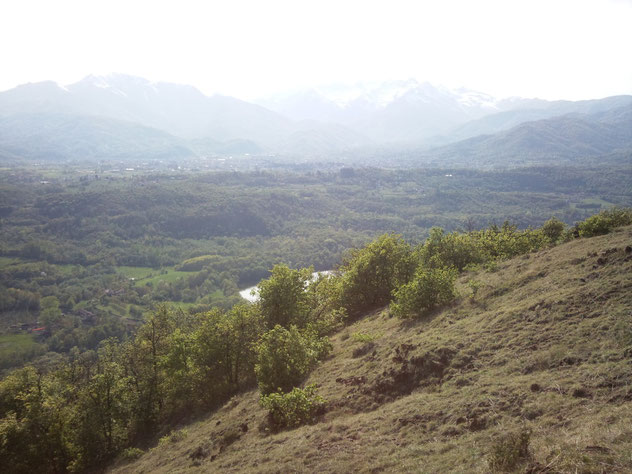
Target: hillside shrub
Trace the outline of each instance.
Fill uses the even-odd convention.
[[[549,245],[550,241],[540,229],[526,229],[520,232],[516,226],[505,221],[500,229],[494,224],[487,229],[471,234],[476,240],[487,261],[492,260],[502,260],[507,259],[545,248]]]
[[[562,236],[566,228],[566,224],[560,220],[554,217],[552,217],[544,223],[541,228],[542,233],[547,237],[552,244],[554,244],[558,242]]]
[[[310,309],[307,326],[321,336],[333,333],[343,327],[347,318],[347,310],[341,304],[341,278],[339,275],[331,274],[326,275],[322,274],[310,283],[307,289],[307,293]]]
[[[610,232],[613,228],[632,224],[632,209],[628,208],[613,208],[611,209],[602,211],[577,224],[576,226],[580,237],[590,237],[600,235],[604,235]]]
[[[273,328],[276,324],[287,328],[292,324],[302,327],[306,325],[310,311],[309,296],[306,290],[314,268],[307,268],[296,270],[290,269],[287,265],[279,264],[272,269],[270,277],[259,284],[259,303],[265,324],[269,328]]]
[[[435,268],[450,267],[454,267],[460,271],[469,265],[483,263],[485,260],[485,256],[475,237],[475,234],[465,234],[454,232],[446,235],[442,229],[437,227],[433,227],[430,232],[430,236],[416,252],[418,259],[422,266]]]
[[[356,332],[351,335],[353,342],[360,343],[368,343],[373,342],[378,339],[383,335],[379,333],[370,334],[372,333],[366,333]]]
[[[480,288],[484,286],[484,285],[485,284],[478,280],[473,279],[468,281],[468,287],[470,288],[471,292],[470,298],[472,299],[476,298],[476,296]]]
[[[120,455],[120,459],[125,462],[130,462],[135,460],[141,457],[145,453],[142,449],[135,447],[130,447],[123,450]]]
[[[386,305],[390,302],[393,290],[409,281],[414,272],[415,264],[410,246],[399,235],[384,234],[363,248],[354,251],[346,258],[341,267],[341,289],[340,293],[341,303],[352,316],[365,311]]]
[[[159,442],[159,446],[163,447],[171,443],[176,443],[183,440],[187,438],[188,432],[185,428],[180,430],[176,430],[172,431],[168,434],[160,438]]]
[[[262,395],[260,402],[262,406],[268,410],[268,420],[270,428],[275,431],[285,428],[295,428],[302,425],[312,423],[315,421],[318,415],[322,414],[326,402],[324,398],[316,394],[316,384],[312,384],[303,389],[295,388],[288,393],[281,393],[275,392],[268,395]]]
[[[412,281],[400,287],[394,294],[394,301],[391,305],[391,312],[396,316],[403,318],[412,318],[422,316],[430,311],[451,301],[456,297],[456,290],[454,284],[457,274],[456,269],[430,268],[420,268],[416,274]]]
[[[331,344],[327,337],[320,337],[313,332],[307,331],[302,333],[296,326],[292,326],[288,329],[278,325],[264,334],[256,346],[256,358],[255,371],[260,391],[264,396],[274,392],[287,392],[300,384],[319,359],[325,357],[331,349]]]

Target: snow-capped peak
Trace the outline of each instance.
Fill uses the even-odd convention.
[[[372,82],[365,81],[352,84],[334,84],[319,86],[314,88],[320,95],[344,109],[348,107],[355,102],[362,102],[366,104],[371,104],[377,108],[384,107],[413,89],[419,87],[419,83],[414,79],[398,81]]]
[[[312,94],[316,94],[344,110],[361,103],[364,108],[368,107],[378,110],[386,107],[398,100],[403,100],[420,103],[430,103],[438,101],[452,101],[464,108],[491,109],[497,108],[497,99],[487,94],[463,88],[453,89],[434,85],[427,82],[420,82],[412,78],[407,80],[373,81],[365,81],[352,84],[333,84],[317,86],[310,90]],[[289,97],[277,97],[275,101],[284,101]],[[294,95],[294,101],[302,94],[298,93]]]
[[[488,94],[463,88],[459,88],[451,91],[459,103],[466,107],[477,107],[494,109],[498,108],[498,100],[490,95]]]

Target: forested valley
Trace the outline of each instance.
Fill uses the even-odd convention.
[[[605,234],[632,223],[632,211],[618,206],[594,213],[601,205],[590,190],[613,204],[629,199],[625,172],[607,178],[589,170],[538,169],[489,173],[456,170],[401,172],[345,169],[327,175],[272,173],[137,177],[125,180],[34,180],[4,184],[2,277],[5,368],[33,362],[6,375],[0,384],[1,431],[0,461],[14,472],[100,471],[112,460],[134,460],[157,441],[160,447],[183,440],[187,431],[171,429],[219,407],[232,396],[257,385],[268,419],[259,429],[271,433],[313,423],[326,411],[326,401],[313,385],[300,388],[307,375],[333,350],[329,336],[371,311],[388,306],[389,317],[416,321],[460,297],[454,282],[462,271],[495,270],[501,262],[579,239]],[[237,289],[262,279],[257,303],[241,302]],[[371,349],[375,335],[357,333],[353,337]],[[481,284],[471,279],[468,291],[475,296]],[[313,280],[313,269],[335,269]],[[229,444],[242,434],[229,432],[222,438]],[[490,212],[470,215],[470,204]],[[578,182],[584,183],[586,192],[576,193]],[[391,232],[400,227],[403,236]]]
[[[605,207],[630,203],[632,174],[629,168],[602,170],[587,168],[530,168],[501,171],[449,170],[388,170],[344,167],[337,170],[267,170],[244,172],[110,172],[69,165],[44,168],[6,168],[0,173],[0,316],[1,339],[0,368],[5,370],[31,360],[52,363],[75,347],[81,350],[94,349],[109,336],[124,339],[135,332],[149,311],[164,303],[192,314],[217,308],[228,309],[242,300],[237,292],[266,278],[275,264],[283,263],[293,268],[313,266],[315,270],[336,269],[347,252],[388,231],[400,234],[413,245],[424,241],[432,227],[454,230],[471,231],[507,221],[521,229],[540,225],[553,215],[569,226]]]

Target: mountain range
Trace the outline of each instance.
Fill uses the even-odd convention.
[[[73,84],[62,86],[50,81],[25,84],[0,93],[0,159],[178,159],[198,156],[244,154],[273,154],[291,159],[296,156],[339,159],[349,153],[363,153],[374,150],[419,150],[410,156],[420,156],[425,161],[466,162],[470,159],[477,163],[502,160],[504,156],[529,156],[540,153],[543,143],[553,144],[555,134],[564,133],[568,144],[559,139],[556,150],[545,152],[547,156],[571,159],[576,155],[596,154],[631,148],[629,114],[632,95],[577,102],[514,98],[498,100],[487,94],[465,89],[452,90],[413,80],[326,86],[258,100],[252,103],[221,95],[207,96],[191,86],[149,81],[140,77],[117,75],[89,76]],[[621,114],[612,112],[623,107]]]
[[[595,156],[605,160],[609,154],[615,161],[632,163],[632,102],[628,105],[589,114],[572,113],[545,119],[524,122],[511,128],[487,135],[480,135],[426,151],[412,154],[409,160],[439,165],[484,167],[538,165],[543,164],[589,164],[595,161]]]

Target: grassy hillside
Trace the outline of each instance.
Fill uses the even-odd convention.
[[[328,400],[327,411],[316,424],[274,434],[266,431],[265,410],[258,405],[258,391],[238,395],[212,415],[165,437],[160,444],[129,464],[121,462],[112,472],[485,472],[506,470],[516,472],[632,472],[632,227],[624,227],[607,236],[572,241],[558,247],[506,261],[489,270],[465,273],[459,280],[460,298],[455,304],[424,319],[410,322],[390,317],[387,310],[370,313],[333,337],[333,354],[314,371],[305,384],[318,383],[320,394]]]

